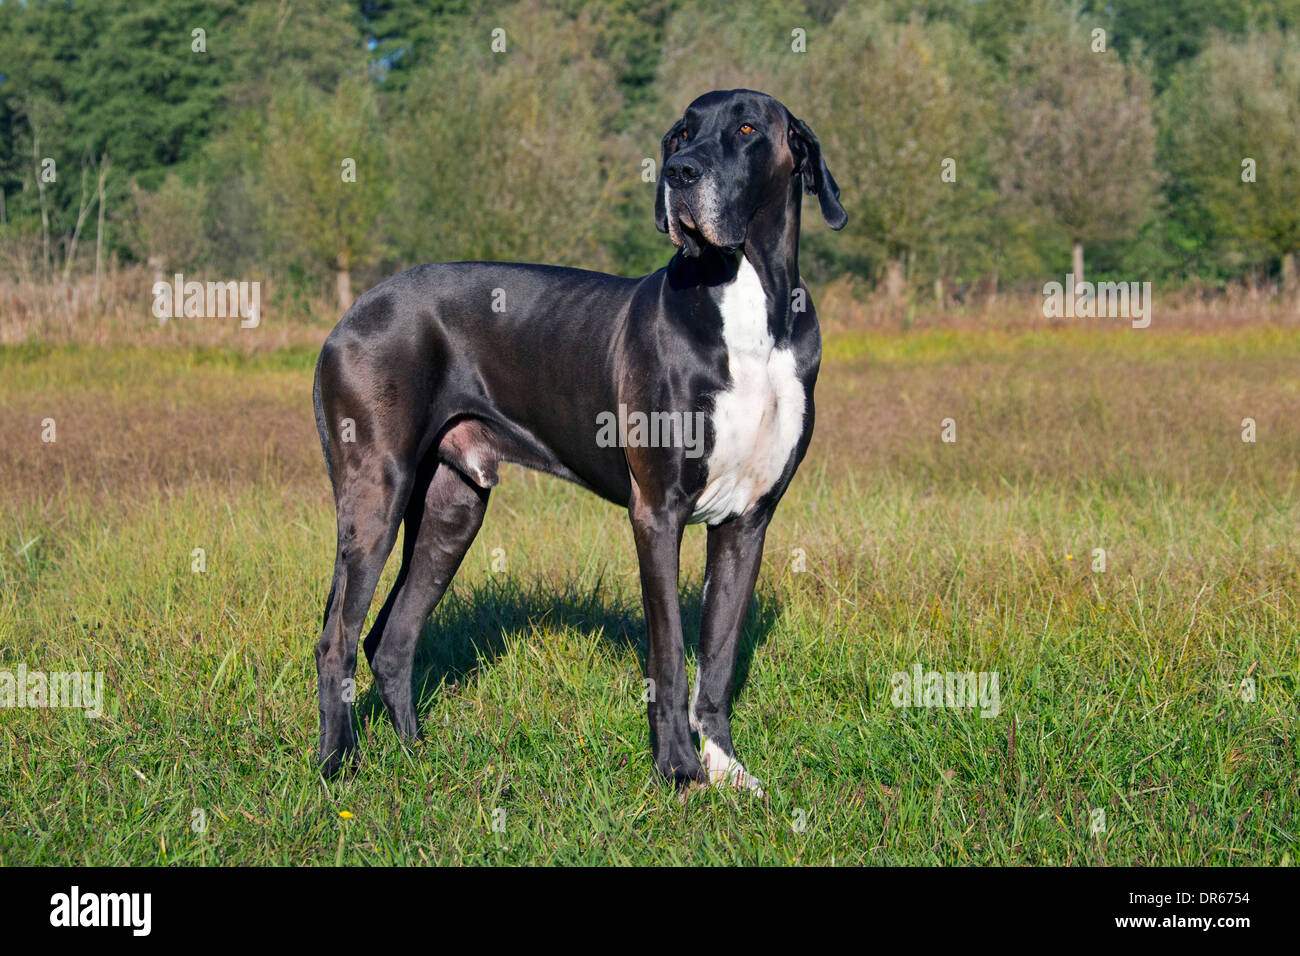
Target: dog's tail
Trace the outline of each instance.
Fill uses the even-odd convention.
[[[331,444],[321,394],[321,368],[327,354],[331,349],[328,339],[323,345],[315,367],[313,389],[313,403],[316,426],[332,488],[334,484],[334,469],[331,454]]]

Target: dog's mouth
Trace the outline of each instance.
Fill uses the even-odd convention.
[[[678,244],[684,255],[690,258],[698,257],[707,241],[702,232],[697,225],[690,209],[683,203],[677,215],[677,223],[679,227]]]
[[[680,201],[669,221],[670,238],[681,250],[684,256],[691,258],[699,257],[705,246],[711,246],[724,252],[733,252],[737,244],[719,242],[704,229],[698,225],[693,212],[685,201]]]

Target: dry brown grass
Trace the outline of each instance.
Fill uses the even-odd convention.
[[[169,493],[205,486],[233,489],[254,485],[328,491],[312,415],[310,358],[300,355],[293,367],[251,366],[225,355],[209,363],[190,354],[158,350],[119,351],[106,354],[82,350],[49,358],[33,352],[29,360],[7,362],[8,385],[0,389],[0,483],[7,498],[58,509],[60,502],[86,494],[96,499],[127,500],[155,487]],[[40,441],[41,421],[47,417],[55,419],[57,440],[51,444]]]
[[[818,390],[817,451],[836,471],[861,473],[894,472],[941,482],[1034,484],[1043,481],[1113,485],[1152,482],[1198,487],[1234,487],[1243,492],[1292,490],[1300,457],[1300,378],[1296,371],[1297,334],[1260,330],[1220,336],[1133,332],[1102,336],[1062,332],[1019,337],[918,334],[860,342],[859,354],[825,366]],[[957,444],[940,441],[941,423],[950,417],[956,424]],[[1255,419],[1258,440],[1253,445],[1242,441],[1242,420]],[[832,355],[854,339],[829,340]],[[900,355],[900,342],[916,346]]]
[[[819,319],[828,331],[894,331],[936,329],[1024,331],[1121,328],[1129,326],[1124,320],[1065,318],[1044,318],[1042,294],[1025,286],[991,295],[977,283],[955,296],[950,288],[941,304],[929,290],[892,304],[881,291],[873,291],[868,283],[852,278],[839,278],[814,291]],[[1300,326],[1300,301],[1282,296],[1276,289],[1249,288],[1235,283],[1221,293],[1194,286],[1172,289],[1153,288],[1153,328],[1210,331],[1266,325],[1288,327]]]
[[[302,296],[274,277],[259,274],[228,276],[206,273],[186,275],[186,279],[233,279],[261,282],[262,319],[258,327],[244,330],[235,318],[180,318],[161,322],[152,314],[154,274],[142,265],[106,272],[96,300],[93,275],[85,275],[65,281],[10,277],[0,279],[0,345],[20,343],[194,347],[221,347],[247,354],[273,350],[293,345],[318,345],[340,315],[326,293]]]
[[[1293,492],[1300,458],[1300,381],[1295,371],[1300,337],[1295,331],[1267,328],[1228,334],[1050,332],[1040,334],[919,332],[904,334],[831,333],[818,392],[818,422],[810,462],[836,480],[893,474],[933,485],[1131,485],[1152,482],[1195,489],[1233,488],[1243,494]],[[327,493],[310,404],[314,345],[260,356],[167,349],[19,349],[0,363],[0,484],[7,499],[51,504],[74,493],[121,499],[153,487],[175,492],[197,484],[236,488],[258,483]],[[41,420],[56,420],[57,443],[40,442]],[[1242,419],[1256,420],[1257,443],[1241,441]],[[956,421],[957,443],[940,441],[942,421]]]
[[[106,271],[97,301],[92,276],[85,275],[66,282],[42,280],[30,275],[0,278],[0,345],[25,343],[229,348],[246,355],[291,346],[317,346],[340,315],[328,287],[307,294],[273,276],[258,274],[234,277],[187,273],[187,278],[235,278],[262,283],[263,320],[257,329],[241,329],[237,320],[217,318],[158,320],[151,313],[153,273],[142,265]],[[1124,320],[1043,318],[1041,295],[1024,288],[992,295],[977,282],[964,290],[949,290],[940,304],[929,290],[893,304],[862,280],[841,277],[814,290],[819,317],[828,333],[869,331],[888,332],[935,329],[1021,332],[1063,329],[1114,330],[1128,327]],[[1285,298],[1272,288],[1250,288],[1237,284],[1220,293],[1191,286],[1174,290],[1155,289],[1154,329],[1213,331],[1261,326],[1300,327],[1300,302]]]

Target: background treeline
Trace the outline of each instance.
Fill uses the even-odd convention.
[[[741,84],[771,92],[816,129],[842,188],[851,223],[840,237],[808,229],[804,269],[816,279],[855,276],[894,298],[1035,283],[1065,273],[1218,289],[1234,283],[1295,293],[1300,233],[1300,0],[1115,0],[1080,4],[1045,0],[807,0],[708,5],[685,0],[527,0],[485,11],[469,0],[191,2],[187,0],[0,1],[0,277],[13,281],[67,280],[138,261],[161,273],[275,276],[283,288],[348,297],[390,271],[427,260],[521,258],[638,274],[663,264],[669,247],[651,225],[652,185],[643,178],[643,159],[658,156],[658,138],[695,94]],[[505,30],[506,53],[491,49],[496,28]]]

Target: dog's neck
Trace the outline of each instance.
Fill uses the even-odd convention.
[[[766,302],[769,331],[778,348],[789,342],[795,319],[793,295],[799,284],[798,250],[801,212],[802,184],[799,176],[794,176],[785,195],[760,208],[751,220],[745,241],[737,249],[725,250],[705,244],[697,256],[688,256],[679,250],[668,265],[669,282],[676,288],[699,288],[716,298],[720,289],[735,282],[743,259],[748,260],[758,277]]]
[[[756,272],[763,287],[767,303],[769,328],[778,346],[789,341],[795,318],[793,296],[800,283],[798,253],[801,213],[802,185],[800,177],[794,175],[790,181],[784,201],[775,201],[759,209],[751,221],[746,240],[738,252],[748,260]]]
[[[721,288],[735,282],[743,259],[748,260],[758,277],[766,300],[769,331],[778,348],[789,342],[797,315],[794,310],[797,304],[807,309],[807,304],[794,302],[794,294],[800,285],[798,258],[802,197],[802,178],[793,175],[784,195],[759,208],[751,220],[744,243],[734,249],[723,249],[707,244],[702,245],[697,255],[689,255],[679,249],[667,266],[668,281],[675,290],[698,289],[716,298]]]

